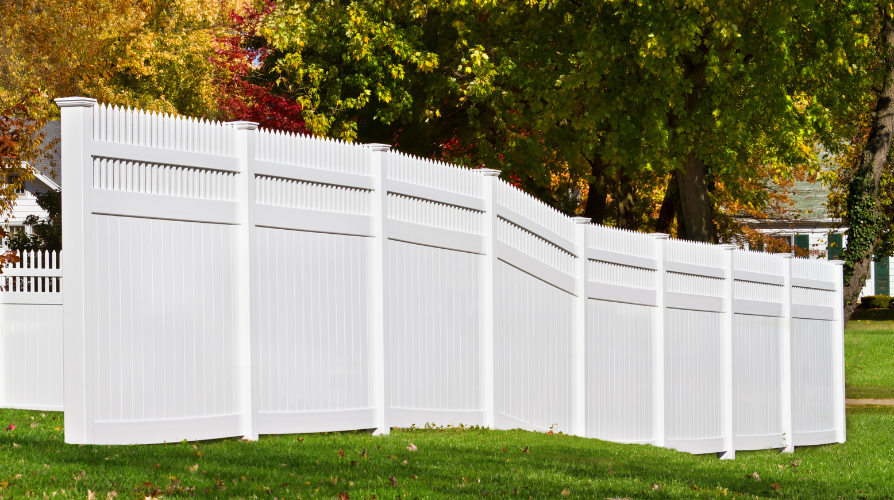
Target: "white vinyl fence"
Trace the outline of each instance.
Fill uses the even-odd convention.
[[[833,263],[742,251],[607,228],[565,216],[500,180],[492,169],[474,171],[399,154],[382,145],[359,145],[264,130],[245,122],[223,124],[100,106],[88,98],[58,99],[62,112],[62,170],[64,178],[65,316],[64,357],[66,440],[71,443],[145,443],[267,434],[369,429],[386,434],[391,427],[458,424],[557,431],[620,442],[647,443],[698,453],[718,452],[731,459],[737,449],[779,448],[845,441],[840,268]]]
[[[61,286],[61,268],[60,255],[55,252],[17,252],[20,261],[5,268],[0,276],[0,407],[59,411],[63,410],[63,312]]]

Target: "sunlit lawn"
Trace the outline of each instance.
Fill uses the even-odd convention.
[[[191,496],[225,498],[322,498],[382,499],[447,498],[715,498],[719,497],[778,498],[883,498],[894,493],[894,414],[889,408],[867,407],[848,409],[848,442],[842,445],[800,448],[792,456],[774,451],[740,452],[735,461],[720,461],[714,455],[698,456],[643,445],[623,445],[559,435],[545,435],[521,431],[455,430],[396,430],[388,437],[374,437],[362,432],[291,436],[263,436],[259,442],[242,442],[232,439],[209,442],[143,446],[75,446],[62,443],[62,414],[0,409],[0,420],[17,425],[13,431],[0,431],[0,498],[88,498],[88,489],[98,499],[107,499],[112,491],[120,498],[169,497]],[[412,442],[419,450],[406,450]]]
[[[846,393],[849,398],[894,398],[894,309],[857,311],[848,323],[845,333]]]

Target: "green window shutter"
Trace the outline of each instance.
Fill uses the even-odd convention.
[[[840,233],[831,233],[828,239],[827,254],[828,260],[840,260],[843,252],[843,235]]]
[[[808,251],[809,249],[809,235],[803,235],[799,234],[795,236],[795,246],[803,250]]]
[[[875,295],[890,295],[890,264],[888,256],[875,256]]]

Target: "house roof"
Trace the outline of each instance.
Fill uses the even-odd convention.
[[[61,135],[61,120],[47,122],[43,128],[44,140],[43,144],[46,145],[55,140],[56,142],[49,159],[42,158],[34,163],[35,169],[39,175],[35,176],[50,188],[57,189],[61,188],[61,153],[60,149]],[[53,184],[52,186],[48,182]]]

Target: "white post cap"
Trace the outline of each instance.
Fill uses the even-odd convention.
[[[389,152],[391,149],[391,145],[378,143],[368,143],[363,145],[367,146],[370,149],[375,152]]]
[[[54,100],[57,106],[61,108],[70,107],[94,107],[97,103],[96,99],[84,97],[71,96],[73,97],[57,98]]]
[[[649,233],[649,236],[651,236],[656,239],[662,240],[665,239],[669,239],[669,234],[665,233]]]
[[[255,122],[243,121],[233,121],[229,122],[226,122],[226,124],[233,127],[237,130],[254,130],[258,129],[259,124]]]
[[[592,219],[587,217],[572,217],[572,220],[577,224],[588,224],[590,223]]]
[[[477,172],[484,176],[499,176],[500,174],[500,170],[487,168],[480,168],[475,170]]]

